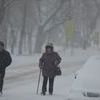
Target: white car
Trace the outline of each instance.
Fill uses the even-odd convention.
[[[100,56],[94,56],[89,59],[88,60],[82,68],[77,72],[76,72],[74,81],[73,82],[72,86],[69,93],[69,100],[85,100],[85,99],[81,99],[84,98],[89,98],[87,99],[86,100],[90,99],[88,100],[90,100],[91,97],[91,100],[96,100],[94,99],[99,100],[100,100]],[[70,99],[73,98],[75,99]],[[79,97],[80,99],[78,99]]]

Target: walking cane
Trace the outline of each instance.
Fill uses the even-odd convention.
[[[40,82],[41,75],[42,69],[40,69],[38,81],[37,89],[36,94],[38,94],[38,93]]]

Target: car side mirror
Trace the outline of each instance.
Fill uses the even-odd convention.
[[[77,75],[79,74],[75,73],[74,74],[74,78],[77,79]]]

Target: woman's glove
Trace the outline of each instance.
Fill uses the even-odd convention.
[[[43,69],[43,66],[39,66],[40,69]]]
[[[59,64],[60,63],[56,60],[55,62],[55,66],[58,66]]]

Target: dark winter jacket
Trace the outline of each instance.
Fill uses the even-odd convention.
[[[44,53],[40,59],[39,64],[40,67],[42,67],[42,72],[43,76],[53,77],[56,76],[56,72],[55,74],[57,68],[56,68],[59,64],[61,62],[61,58],[58,53],[54,52],[50,53]]]
[[[3,70],[11,64],[12,60],[12,59],[9,52],[5,50],[1,51],[0,52],[0,70]]]

